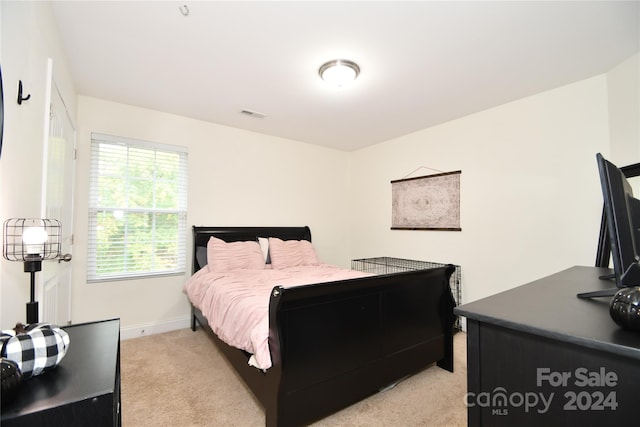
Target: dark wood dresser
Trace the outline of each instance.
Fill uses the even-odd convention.
[[[640,402],[640,332],[624,330],[614,323],[609,314],[609,298],[580,299],[576,293],[602,290],[614,286],[613,282],[599,279],[610,274],[610,269],[577,266],[519,287],[456,308],[454,312],[467,318],[467,352],[468,392],[465,398],[468,406],[468,426],[512,427],[593,426],[625,426],[638,425]]]
[[[70,336],[70,344],[66,356],[56,368],[39,376],[23,381],[14,400],[3,406],[0,424],[4,427],[21,426],[58,426],[63,427],[82,426],[103,427],[101,426],[121,426],[120,389],[120,319],[109,320],[73,325],[64,328]]]

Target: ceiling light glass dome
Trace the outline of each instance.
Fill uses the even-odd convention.
[[[320,67],[319,72],[320,77],[326,82],[337,87],[341,87],[354,81],[358,76],[360,72],[360,68],[355,62],[347,60],[340,59],[338,60],[334,60],[327,62]]]

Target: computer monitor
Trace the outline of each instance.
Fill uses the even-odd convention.
[[[596,155],[604,204],[604,220],[608,234],[614,270],[613,276],[603,277],[603,279],[614,279],[617,287],[599,291],[582,293],[577,296],[583,298],[614,296],[619,289],[626,287],[640,286],[640,234],[639,230],[640,224],[640,201],[634,197],[632,189],[624,173],[616,166],[599,153]]]

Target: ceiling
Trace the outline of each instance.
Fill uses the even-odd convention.
[[[285,2],[263,1],[180,1],[54,1],[52,6],[76,89],[80,94],[347,151],[355,150],[566,84],[606,72],[640,49],[640,2],[548,1],[465,2],[409,1],[307,1]],[[361,67],[360,77],[350,86],[337,89],[328,87],[318,76],[319,66],[331,59],[351,59]],[[264,114],[263,118],[241,114],[242,109]],[[181,5],[188,6],[188,17],[180,13]]]

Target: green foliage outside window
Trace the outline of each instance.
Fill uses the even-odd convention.
[[[186,153],[169,151],[118,143],[98,141],[94,137],[93,146],[94,169],[92,176],[92,191],[95,195],[90,212],[90,228],[93,233],[90,249],[94,248],[94,263],[90,271],[90,278],[98,279],[178,272],[184,271],[184,255],[186,220]]]

